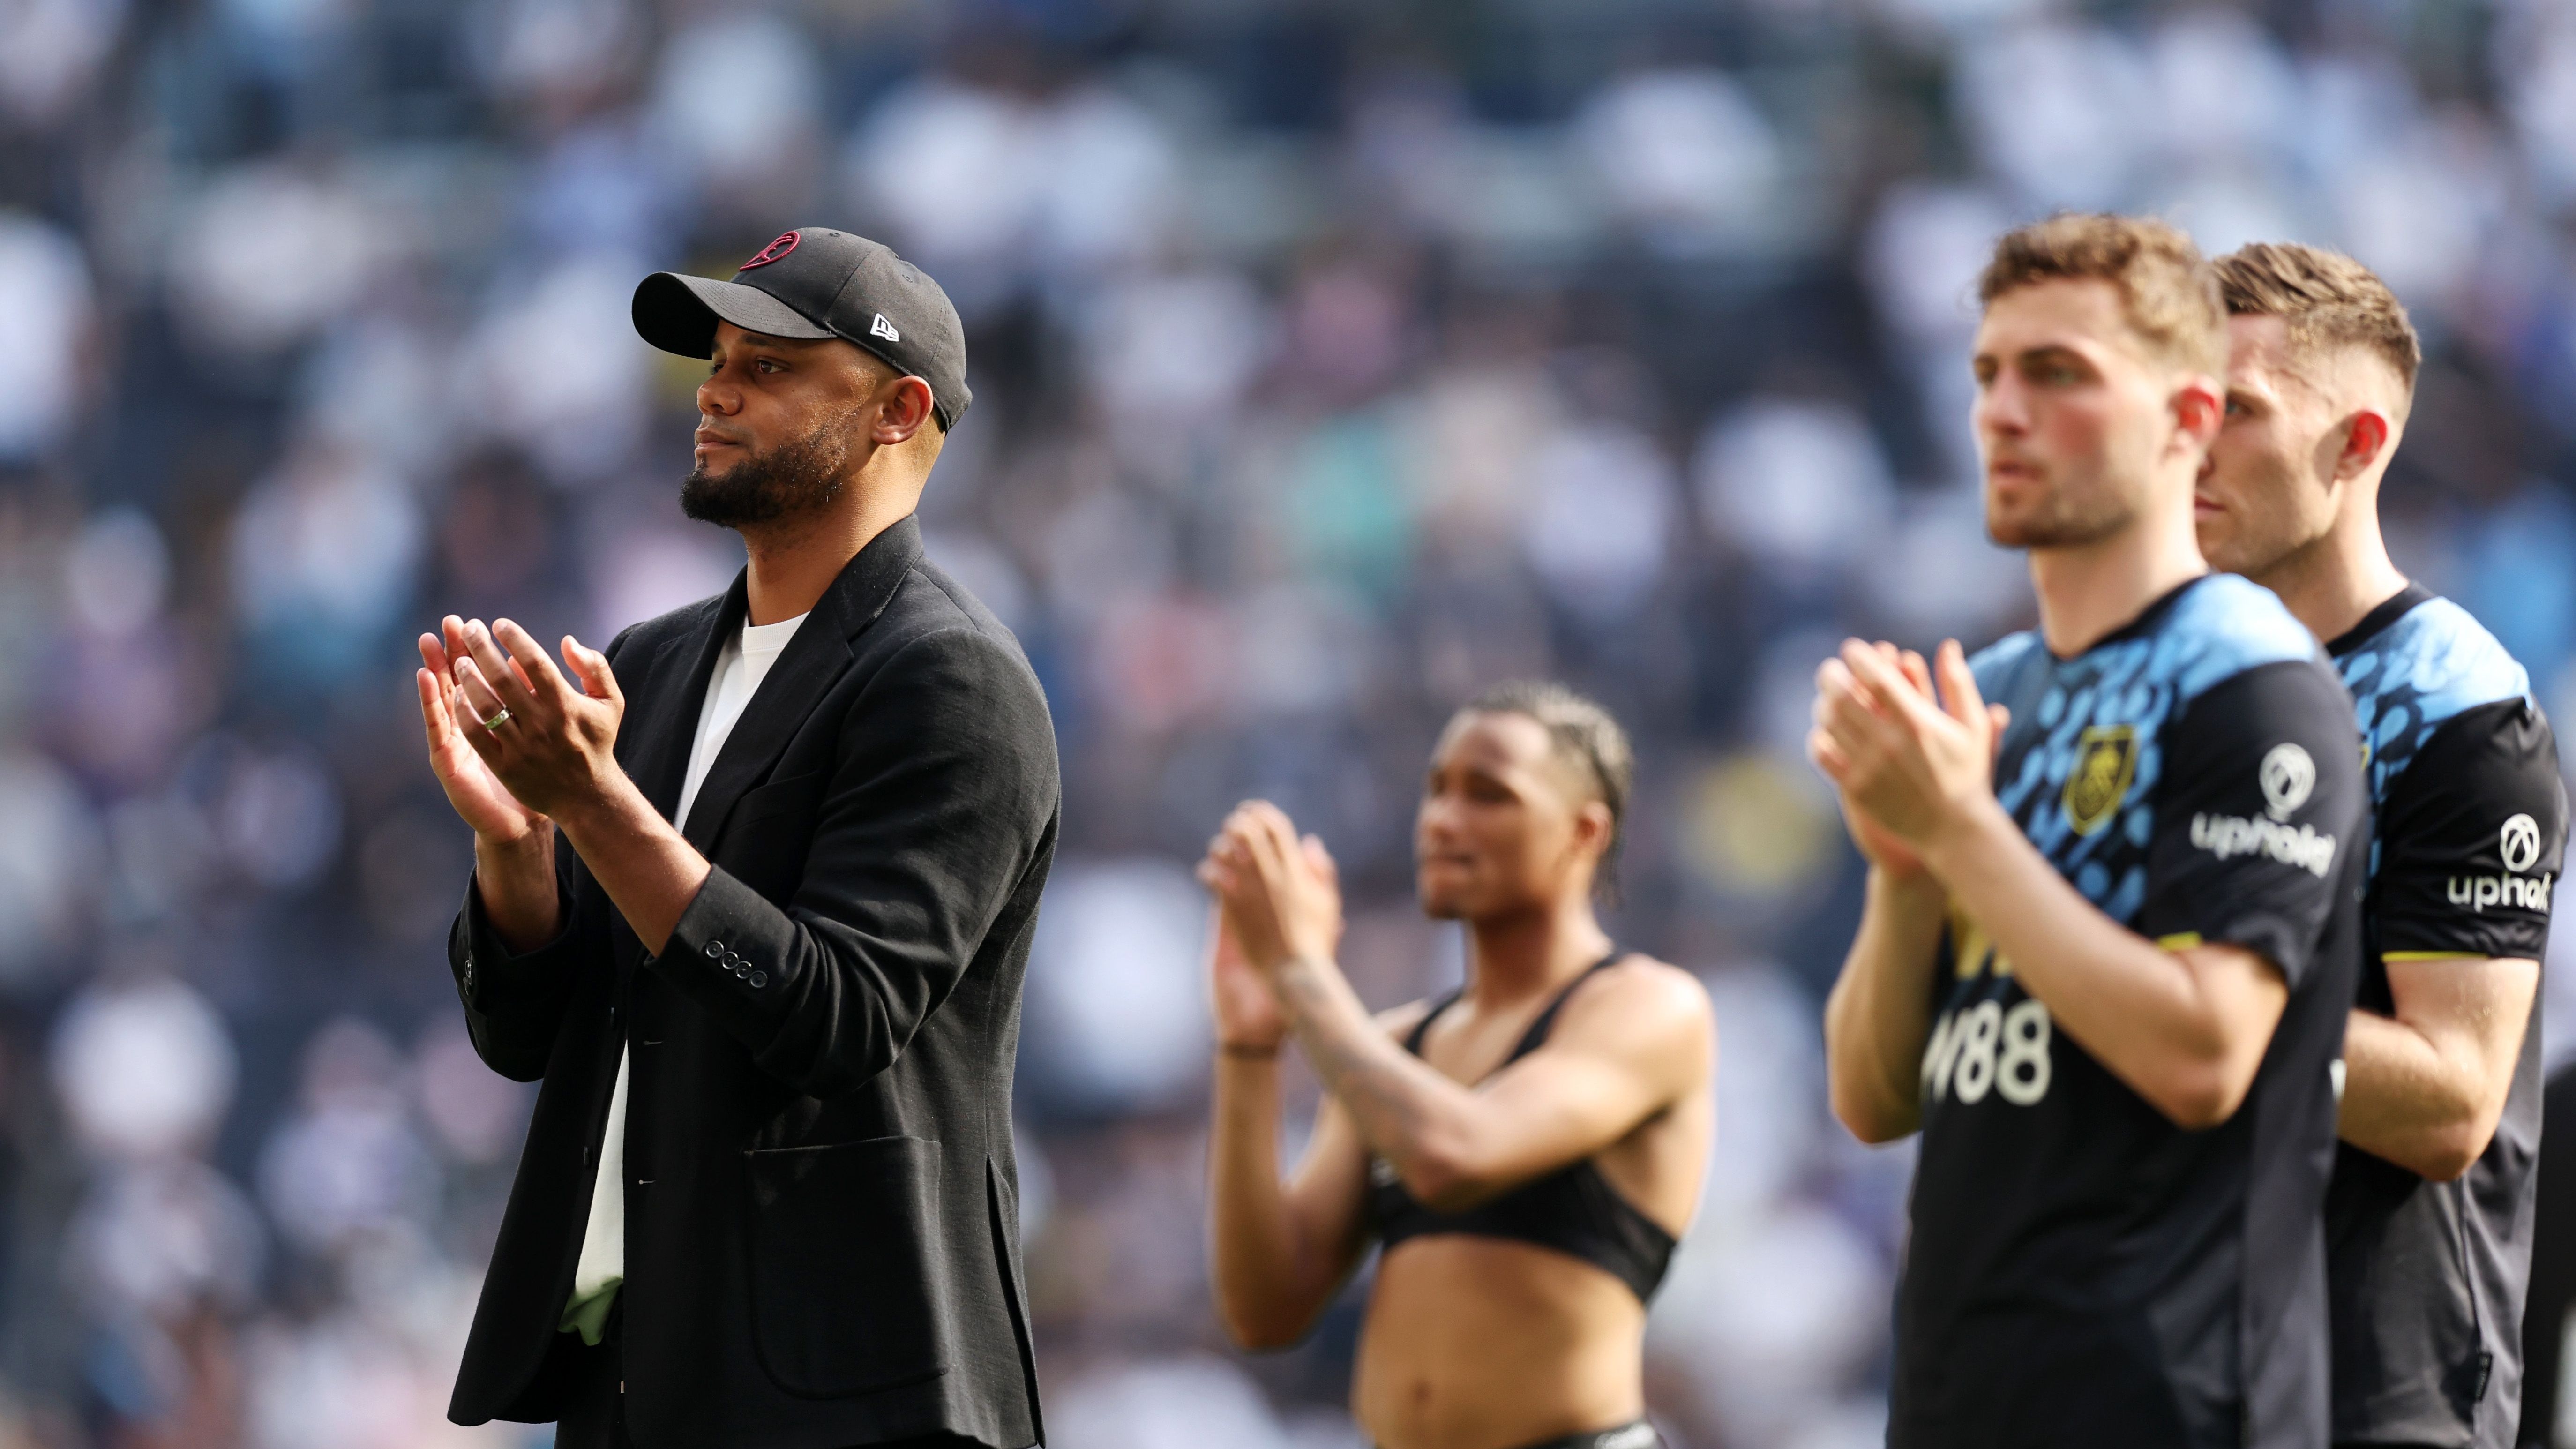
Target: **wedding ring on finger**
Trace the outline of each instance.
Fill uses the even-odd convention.
[[[479,723],[487,730],[495,731],[510,720],[511,712],[508,706],[504,705],[488,718],[479,718]]]

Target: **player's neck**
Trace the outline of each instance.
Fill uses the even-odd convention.
[[[1531,996],[1548,993],[1600,959],[1612,947],[1611,939],[1599,924],[1588,900],[1544,906],[1467,922],[1466,995],[1480,1005],[1509,1004]]]
[[[2141,515],[2126,528],[2089,544],[2031,549],[2030,567],[2038,599],[2042,635],[2049,650],[2059,658],[2073,658],[2134,619],[2161,595],[2208,571],[2191,530],[2187,511],[2170,518]]]
[[[740,529],[748,555],[748,622],[756,626],[777,623],[809,612],[857,554],[887,529],[915,511],[921,490],[920,482],[875,479],[863,474],[843,487],[832,503],[816,513]]]
[[[2275,593],[2298,619],[2321,641],[2331,642],[2359,624],[2371,611],[2404,589],[2408,581],[2389,557],[2378,525],[2374,498],[2337,523],[2331,530],[2292,552],[2270,568],[2252,577]]]

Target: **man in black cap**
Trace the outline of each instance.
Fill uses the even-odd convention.
[[[710,359],[683,508],[744,537],[750,562],[726,593],[627,628],[600,654],[565,636],[562,671],[518,624],[445,618],[417,676],[432,768],[475,836],[476,868],[448,950],[474,1046],[497,1072],[543,1085],[449,1410],[455,1422],[560,1420],[557,1445],[809,1449],[884,1444],[1020,1448],[1042,1437],[1017,1226],[1010,1098],[1022,975],[1057,832],[1060,782],[1046,702],[1012,634],[924,556],[914,510],[946,432],[969,405],[960,323],[939,287],[880,243],[810,227],[781,236],[727,282],[660,272],[638,286],[632,316],[655,347]]]

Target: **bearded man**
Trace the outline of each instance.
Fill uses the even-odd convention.
[[[637,331],[663,350],[709,359],[684,510],[742,535],[749,563],[727,592],[623,630],[603,653],[563,638],[561,669],[519,624],[454,618],[420,639],[418,687],[433,771],[475,836],[476,870],[450,939],[450,962],[475,1048],[496,1072],[543,1085],[449,1410],[455,1422],[558,1421],[563,1446],[1028,1446],[1042,1435],[1018,1238],[1010,1101],[1022,977],[1059,823],[1059,766],[1041,688],[1009,630],[925,556],[914,512],[946,433],[969,405],[961,324],[938,285],[878,242],[807,227],[781,235],[727,282],[663,272],[644,279],[632,304]]]

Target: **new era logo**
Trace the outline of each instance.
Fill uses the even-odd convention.
[[[881,313],[876,314],[869,330],[870,335],[884,338],[889,341],[900,342],[900,333]]]

